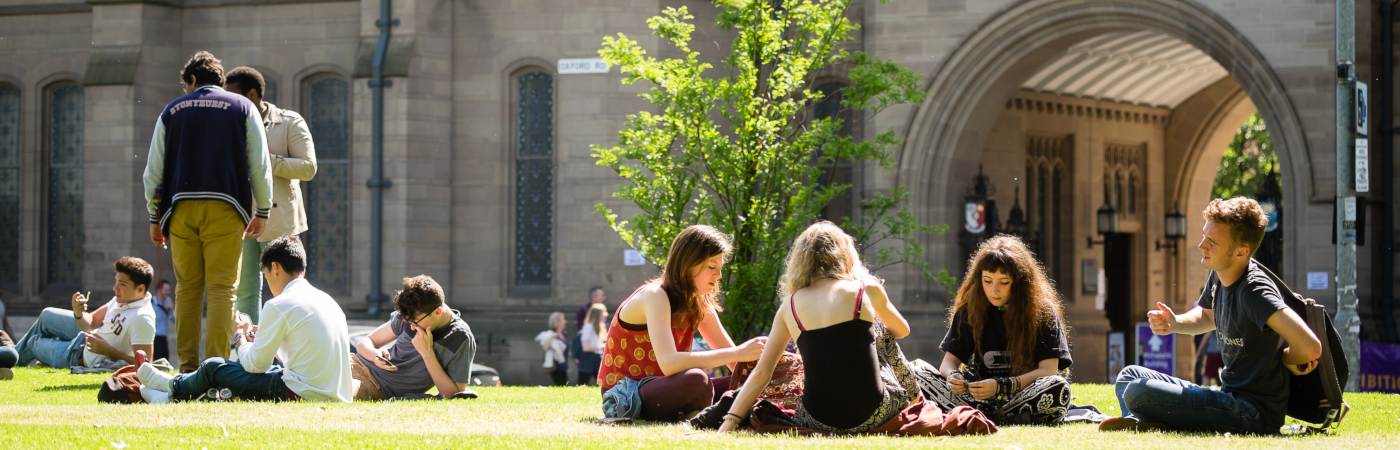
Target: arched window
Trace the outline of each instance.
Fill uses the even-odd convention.
[[[277,104],[278,97],[277,96],[279,89],[276,80],[268,76],[266,72],[264,72],[265,80],[265,88],[262,94],[262,100],[270,103]]]
[[[19,287],[19,268],[18,264],[20,223],[19,198],[20,182],[20,91],[13,86],[0,84],[0,291],[16,292]]]
[[[856,182],[852,160],[841,160],[828,167],[823,167],[822,184],[846,184],[851,186],[846,191],[832,198],[828,204],[821,210],[821,217],[839,224],[845,216],[854,219],[857,208],[856,199],[856,191],[859,187]],[[831,118],[841,121],[839,135],[848,137],[852,136],[857,118],[854,111],[841,105],[844,90],[848,85],[844,82],[832,81],[819,84],[815,90],[823,94],[823,98],[813,105],[813,116],[818,119]]]
[[[1072,197],[1074,135],[1050,136],[1031,134],[1027,140],[1026,195],[1028,210],[1029,241],[1050,274],[1057,279],[1068,279],[1072,277],[1074,264],[1073,255],[1074,231],[1071,226],[1074,211]]]
[[[515,169],[514,194],[514,259],[513,296],[548,296],[552,285],[554,177],[554,87],[552,75],[540,69],[528,69],[518,73],[513,80],[513,98],[512,133]]]
[[[46,280],[48,285],[80,285],[85,236],[83,222],[84,90],[79,84],[61,84],[47,90],[45,98],[47,118],[44,136],[47,153],[46,220]]]
[[[350,287],[350,270],[349,243],[351,237],[350,220],[350,146],[350,88],[348,80],[337,76],[324,75],[311,77],[305,83],[304,113],[314,142],[317,159],[316,179],[303,184],[309,229],[303,236],[308,256],[308,278],[314,280],[320,288],[332,294],[347,295]]]

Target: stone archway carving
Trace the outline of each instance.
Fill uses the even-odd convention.
[[[1309,169],[1310,153],[1297,112],[1282,83],[1262,54],[1225,19],[1193,1],[1147,2],[1132,0],[1087,0],[1073,2],[1034,0],[1014,5],[991,18],[961,43],[930,77],[926,99],[914,113],[898,157],[896,184],[909,190],[912,210],[924,223],[943,223],[955,215],[961,188],[955,174],[974,171],[990,126],[1026,75],[1061,54],[1067,47],[1104,32],[1151,29],[1179,38],[1214,58],[1245,91],[1272,129],[1284,179],[1284,202],[1303,205],[1314,192],[1314,172]],[[940,245],[939,237],[926,240],[934,264],[953,265],[962,257],[954,254],[954,245]],[[1285,226],[1297,230],[1297,215],[1285,217]],[[1285,254],[1297,254],[1297,243],[1286,243]]]

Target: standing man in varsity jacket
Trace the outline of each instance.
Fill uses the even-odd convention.
[[[201,301],[206,294],[204,358],[227,357],[234,332],[235,290],[238,284],[243,238],[260,236],[270,211],[272,178],[264,128],[257,107],[244,97],[223,90],[224,71],[220,61],[212,54],[202,50],[191,57],[180,74],[185,94],[168,103],[156,122],[144,176],[145,196],[150,216],[150,239],[158,247],[165,248],[168,237],[177,282],[175,312],[178,350],[182,372],[194,371],[200,365]]]

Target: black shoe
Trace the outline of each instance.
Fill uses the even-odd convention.
[[[1142,421],[1134,417],[1111,417],[1102,421],[1099,425],[1099,431],[1103,432],[1120,431],[1124,430],[1141,432],[1150,431],[1168,431],[1171,429],[1164,424],[1158,422]]]

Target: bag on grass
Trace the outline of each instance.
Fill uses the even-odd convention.
[[[128,365],[119,369],[109,378],[99,385],[98,398],[99,402],[127,404],[134,403],[145,403],[140,392],[141,384],[136,375],[137,365]]]

